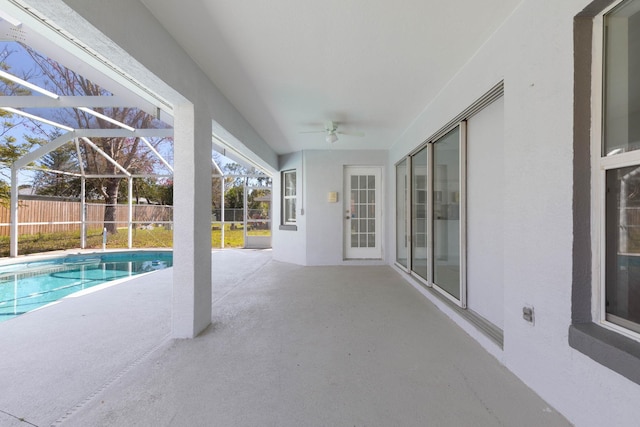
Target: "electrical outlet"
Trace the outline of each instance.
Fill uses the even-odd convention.
[[[525,306],[524,308],[523,306],[523,319],[528,322],[532,324],[534,324],[535,317],[534,314],[534,308]]]

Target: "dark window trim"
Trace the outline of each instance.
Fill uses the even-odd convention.
[[[571,347],[630,380],[640,385],[640,343],[611,330],[605,328],[594,323],[578,323],[571,325],[569,332],[569,343]]]
[[[576,350],[634,382],[640,385],[640,343],[625,336],[594,323],[591,314],[592,293],[591,236],[591,162],[591,93],[592,77],[591,72],[592,60],[593,18],[617,0],[595,0],[574,18],[574,129],[573,146],[574,150],[573,191],[573,231],[572,306],[571,313],[572,319],[568,339],[570,347]]]

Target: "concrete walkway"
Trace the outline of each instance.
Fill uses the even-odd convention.
[[[391,267],[302,267],[270,261],[270,251],[213,251],[214,278],[213,323],[201,336],[192,340],[169,340],[172,271],[161,271],[79,297],[68,298],[55,305],[0,324],[0,426],[12,426],[370,426],[567,426],[567,422],[411,287]]]

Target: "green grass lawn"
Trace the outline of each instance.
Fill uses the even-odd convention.
[[[67,249],[80,248],[80,232],[43,233],[31,235],[23,235],[19,237],[19,244],[18,251],[20,255]],[[173,231],[160,226],[149,229],[134,229],[132,237],[134,248],[171,248],[173,244]],[[231,224],[225,224],[225,248],[238,248],[244,246],[242,225],[231,228]],[[108,236],[107,243],[107,248],[111,249],[120,248],[127,248],[128,242],[127,229],[118,229],[117,234]],[[102,230],[89,230],[87,234],[87,248],[94,249],[102,249]],[[9,256],[9,236],[0,236],[0,257]],[[219,225],[212,230],[212,248],[220,248],[221,232]],[[251,235],[270,235],[270,230],[250,230]]]

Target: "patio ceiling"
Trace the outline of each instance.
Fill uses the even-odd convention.
[[[388,149],[402,133],[519,4],[522,0],[446,1],[407,0],[400,2],[381,0],[244,1],[194,0],[187,3],[170,0],[140,0],[145,5],[277,153],[313,149]],[[365,137],[342,135],[335,144],[326,143],[323,122],[338,121],[338,130],[350,133],[364,133]]]

